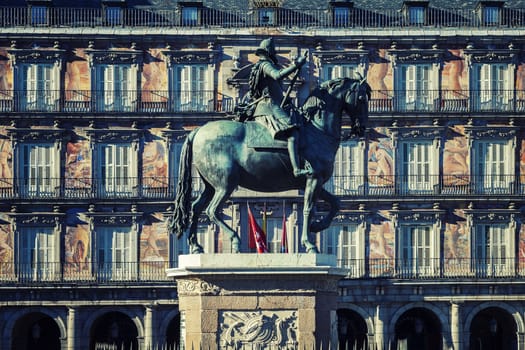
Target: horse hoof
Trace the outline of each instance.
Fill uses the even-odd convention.
[[[306,249],[307,253],[312,254],[317,254],[319,253],[318,249],[314,246],[312,247],[310,247]]]
[[[191,250],[190,248],[190,253],[193,254],[203,254],[204,252],[204,251],[203,247],[197,244],[196,245],[192,245]]]
[[[303,242],[303,244],[305,247],[306,252],[310,254],[315,254],[319,253],[319,252],[316,246],[313,244],[307,241],[308,242]]]
[[[232,240],[232,247],[231,249],[232,253],[240,253],[240,248],[239,250],[240,242],[237,240]]]

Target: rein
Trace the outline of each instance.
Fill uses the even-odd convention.
[[[334,135],[328,132],[319,121],[321,119],[320,114],[327,110],[324,108],[328,105],[333,105],[326,99],[337,99],[328,93],[328,87],[318,87],[313,90],[306,103],[302,107],[302,113],[306,120],[326,137],[330,139],[330,144],[339,144],[340,140],[340,135]],[[358,94],[359,85],[358,81],[355,81],[348,90],[354,95]],[[358,97],[356,95],[353,99],[353,104],[357,105],[358,101]],[[341,108],[348,112],[348,108],[346,108],[347,102],[343,101],[344,106]],[[315,105],[310,105],[310,99],[315,99]]]

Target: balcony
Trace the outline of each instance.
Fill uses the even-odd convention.
[[[431,27],[442,28],[523,28],[525,24],[525,8],[501,8],[497,17],[490,20],[484,20],[478,11],[471,8],[428,8],[424,16],[415,21],[398,9],[373,9],[351,8],[343,15],[325,8],[313,10],[300,10],[281,7],[271,8],[271,17],[268,8],[245,8],[225,9],[199,8],[196,18],[190,21],[174,8],[170,9],[144,6],[140,8],[119,8],[118,13],[108,8],[64,8],[48,6],[50,7],[38,7],[38,11],[33,11],[31,7],[0,7],[0,28],[27,27],[64,27],[68,28],[99,27],[126,27],[171,28],[175,27],[188,28],[202,27],[229,28],[268,27],[319,28],[411,28]]]
[[[498,196],[525,196],[525,179],[515,175],[489,175],[485,176],[463,175],[445,175],[420,175],[406,176],[400,175],[334,176],[323,186],[330,192],[342,197],[391,198],[409,198],[426,197],[444,198]],[[177,177],[159,177],[95,178],[38,178],[28,179],[8,178],[0,179],[0,199],[37,199],[48,200],[61,199],[80,200],[103,199],[151,199],[174,200]],[[196,177],[193,181],[192,189],[194,197],[203,190],[203,181]],[[254,196],[254,192],[239,188],[233,193],[234,197]]]
[[[59,112],[70,113],[162,113],[187,112],[197,113],[226,112],[234,110],[233,98],[210,91],[189,91],[185,90],[169,91],[138,90],[116,91],[66,90],[63,95],[58,90],[20,91],[14,91],[0,90],[0,112],[34,112],[55,113]]]
[[[525,91],[501,90],[496,91],[492,90],[425,90],[377,90],[372,92],[371,98],[369,102],[369,113],[404,113],[408,112],[427,113],[492,113],[496,112],[519,113],[525,112]]]
[[[194,113],[233,112],[237,99],[223,94],[217,94],[213,91],[174,91],[142,90],[116,91],[66,90],[62,95],[59,90],[43,91],[22,91],[0,90],[0,113],[18,112],[61,113]],[[484,91],[432,90],[428,91],[386,90],[377,90],[372,92],[369,108],[369,113],[492,113],[496,112],[515,113],[525,113],[525,90]]]
[[[169,268],[171,263],[162,261],[154,262],[121,262],[107,263],[85,262],[60,262],[20,263],[16,264],[8,262],[0,262],[0,283],[34,284],[57,283],[83,283],[106,284],[130,282],[141,283],[160,281],[167,281],[166,269]]]
[[[338,266],[347,269],[347,278],[354,279],[391,279],[414,280],[447,279],[478,279],[519,278],[525,277],[525,263],[524,259],[500,258],[472,259],[468,258],[420,259],[369,258],[367,259],[356,259],[338,260]],[[168,281],[166,269],[175,265],[167,261],[156,262],[117,262],[109,263],[87,262],[60,262],[22,263],[0,262],[0,284],[10,284],[38,285],[45,284],[96,284],[145,283]]]
[[[371,197],[397,198],[402,197],[455,197],[462,196],[466,197],[508,195],[521,195],[525,193],[525,183],[521,182],[517,175],[488,175],[484,176],[474,175],[453,175],[443,174],[441,175],[392,175],[344,176],[333,176],[330,181],[325,184],[325,189],[339,196],[360,197],[364,196]]]
[[[445,258],[441,260],[436,258],[408,259],[378,259],[372,258],[366,261],[351,261],[343,260],[339,261],[340,266],[350,265],[362,267],[359,269],[350,269],[349,278],[385,278],[408,279],[454,279],[458,278],[477,279],[512,278],[523,278],[525,275],[525,261],[512,258],[490,258],[482,259],[460,258]]]

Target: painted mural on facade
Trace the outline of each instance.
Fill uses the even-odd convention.
[[[4,127],[0,131],[0,188],[11,188],[13,181],[13,157],[12,144],[10,139],[6,135],[6,131]]]
[[[64,250],[65,268],[64,272],[65,276],[73,278],[89,274],[90,272],[91,251],[89,226],[85,224],[84,225],[68,226],[66,229],[64,240]]]
[[[8,99],[9,95],[4,95],[7,91],[11,91],[13,86],[13,77],[11,64],[9,60],[4,60],[0,59],[0,101]],[[3,57],[7,58],[8,56],[6,49],[0,49],[0,58]]]
[[[465,219],[454,222],[449,222],[445,224],[444,240],[443,244],[444,244],[443,250],[444,254],[446,272],[452,273],[465,272],[468,270],[471,255],[470,252],[470,244],[468,236],[468,232]],[[460,215],[462,214],[458,213],[456,214]]]
[[[391,139],[386,136],[386,130],[380,129],[382,130],[376,130],[378,134],[385,136],[375,140],[370,140],[368,155],[368,167],[369,181],[371,186],[380,187],[389,186],[393,185],[394,165],[394,151],[392,145]]]
[[[67,63],[67,68],[65,74],[65,78],[64,83],[66,96],[65,99],[69,101],[80,101],[89,102],[91,94],[91,83],[90,72],[87,55],[86,55],[84,50],[80,48],[75,50],[75,59]]]
[[[525,267],[525,225],[521,224],[520,226],[519,224],[519,235],[518,248],[518,252],[519,270],[522,271]]]
[[[156,189],[164,189],[168,187],[168,167],[166,149],[164,143],[158,139],[150,142],[146,142],[144,146],[143,157],[143,183],[145,187],[153,191]]]
[[[383,49],[378,50],[378,55],[381,62],[377,63],[371,62],[368,70],[367,77],[367,81],[372,89],[372,91],[375,91],[378,95],[373,96],[373,98],[378,99],[386,99],[388,96],[387,91],[392,90],[393,86],[392,71],[392,66],[390,62],[386,59],[387,51]]]
[[[160,49],[150,49],[148,58],[143,66],[142,73],[142,101],[151,103],[158,102],[166,103],[168,98],[168,78],[167,65]]]
[[[469,166],[469,153],[468,142],[465,136],[456,132],[452,132],[448,139],[445,142],[443,152],[443,184],[446,186],[458,186],[467,185],[469,182],[470,167]]]
[[[393,267],[393,260],[395,256],[394,233],[394,229],[392,223],[384,219],[381,219],[385,221],[370,224],[369,243],[370,250],[369,254],[370,264],[370,269],[372,273],[380,275],[383,274],[390,274]]]
[[[160,267],[165,267],[165,265],[169,259],[169,237],[166,226],[166,221],[163,219],[161,214],[151,214],[151,222],[142,226],[142,231],[140,234],[140,261],[142,264],[142,268],[147,268],[149,265],[151,268]]]
[[[13,231],[11,225],[7,224],[2,224],[4,225],[0,225],[0,274],[5,275],[9,275],[14,274],[14,236]]]
[[[91,158],[92,154],[89,141],[87,140],[80,140],[76,141],[68,142],[66,146],[65,179],[66,179],[65,186],[67,190],[90,190],[92,183],[92,162]]]

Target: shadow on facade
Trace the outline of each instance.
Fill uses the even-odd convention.
[[[471,324],[470,331],[470,350],[491,350],[508,349],[510,350],[517,349],[517,331],[516,324],[512,316],[505,310],[496,307],[492,307],[480,311],[474,318]]]
[[[176,314],[178,315],[172,319],[169,324],[166,331],[167,349],[168,350],[176,350],[180,349],[180,324],[181,320],[180,318],[180,314]]]
[[[423,308],[415,308],[405,312],[398,320],[395,327],[395,339],[396,343],[394,349],[401,350],[439,350],[443,349],[442,342],[442,327],[439,320],[436,315],[432,312]]]
[[[125,314],[118,312],[111,312],[102,316],[94,322],[91,332],[91,340],[90,349],[93,350],[112,349],[125,350],[138,349],[138,342],[137,340],[138,332],[136,327],[132,320]]]
[[[367,338],[367,327],[364,319],[357,313],[351,310],[345,309],[341,309],[337,311],[338,321],[338,335],[339,349],[342,350],[350,349],[361,350],[368,349]]]
[[[16,322],[13,330],[12,345],[12,350],[61,350],[60,335],[60,331],[58,326],[52,318],[42,313],[31,313],[24,316]]]

